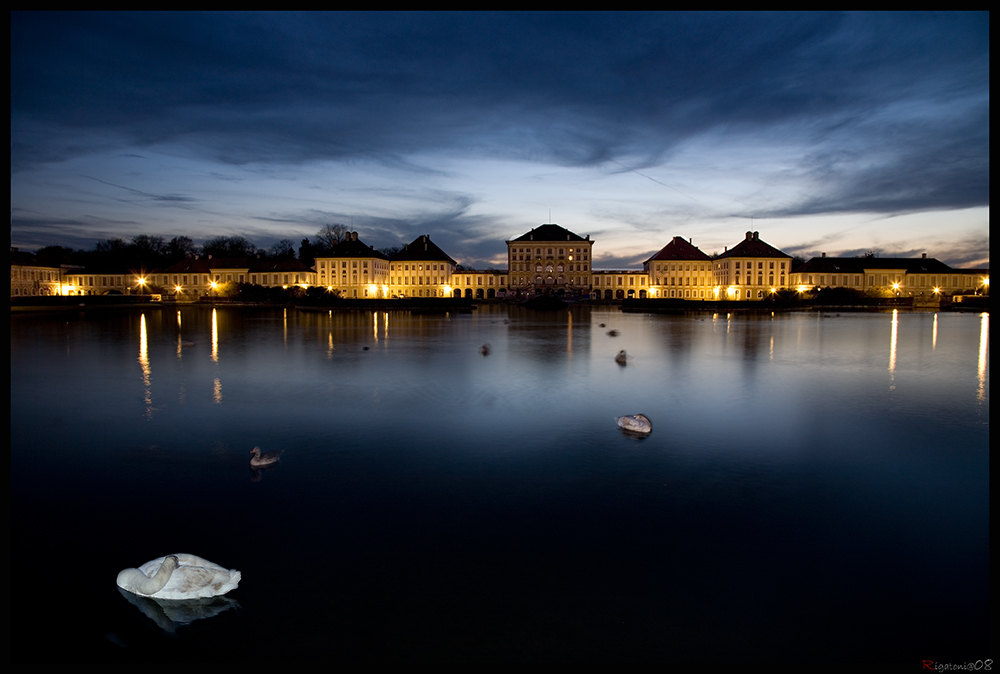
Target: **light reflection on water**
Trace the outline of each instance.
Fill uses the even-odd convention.
[[[40,549],[56,560],[87,549],[84,595],[94,604],[99,633],[79,636],[82,653],[101,655],[107,632],[126,634],[140,652],[164,659],[199,657],[220,646],[235,659],[246,659],[244,631],[277,624],[259,656],[412,657],[443,659],[804,659],[913,659],[916,646],[939,642],[944,652],[985,644],[988,573],[988,314],[704,314],[652,316],[599,308],[542,314],[512,307],[482,307],[471,315],[192,308],[117,315],[11,317],[12,519],[14,548]],[[243,608],[178,632],[184,639],[165,643],[136,631],[139,619],[124,611],[112,581],[118,570],[172,552],[191,552],[243,571],[244,583],[233,594]],[[336,579],[333,589],[303,589],[274,569],[319,568]],[[622,436],[614,416],[647,414],[655,431],[642,441]],[[247,468],[250,447],[286,451],[277,468],[254,475]],[[15,597],[18,608],[44,614],[46,602]],[[625,367],[613,360],[621,349],[629,355]]]

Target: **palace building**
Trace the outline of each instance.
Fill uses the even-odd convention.
[[[323,286],[345,298],[356,299],[390,297],[390,266],[389,257],[360,241],[357,232],[350,232],[346,240],[339,243],[330,251],[316,257],[315,262],[316,284]]]
[[[715,299],[711,257],[692,244],[690,240],[685,241],[682,237],[676,236],[667,245],[643,263],[643,269],[649,280],[651,296],[660,298],[707,299]]]
[[[422,235],[391,256],[389,286],[393,297],[442,297],[451,296],[452,277],[458,264],[430,239],[428,235]]]
[[[593,266],[594,242],[589,235],[582,237],[557,224],[547,222],[507,242],[508,269],[469,270],[463,268],[425,234],[388,256],[359,240],[357,232],[349,232],[345,240],[317,256],[311,268],[292,257],[218,258],[207,256],[185,259],[167,268],[146,273],[124,270],[93,270],[70,266],[44,267],[30,255],[11,250],[11,296],[160,293],[181,300],[213,295],[226,289],[227,284],[253,284],[272,287],[322,287],[347,299],[464,297],[472,299],[521,298],[550,294],[583,299],[614,300],[645,298],[697,300],[761,300],[782,289],[810,290],[832,288],[909,296],[970,294],[988,291],[989,269],[955,269],[933,258],[821,257],[812,259],[793,270],[791,256],[760,239],[758,232],[747,231],[743,240],[713,257],[678,235],[635,270],[595,270]]]
[[[592,283],[591,274],[593,241],[588,236],[584,238],[556,224],[544,224],[515,239],[506,241],[508,252],[508,288],[516,294],[560,291],[576,293],[589,290]]]
[[[761,240],[758,233],[747,231],[744,239],[731,249],[728,248],[713,261],[713,283],[717,293],[716,299],[741,300],[759,300],[780,289],[788,287],[792,260],[790,256]]]
[[[838,257],[827,257],[824,252],[820,257],[813,258],[796,269],[791,275],[791,285],[801,290],[809,290],[825,288],[847,288],[861,292],[875,292],[907,296],[968,294],[983,291],[989,282],[989,271],[982,269],[955,269],[934,258],[928,258],[925,252],[920,258]]]

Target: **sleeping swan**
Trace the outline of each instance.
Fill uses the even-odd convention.
[[[644,415],[640,414],[616,417],[617,425],[627,432],[637,434],[645,435],[651,433],[652,428],[650,420]]]
[[[236,587],[241,579],[241,573],[236,570],[229,570],[202,558],[189,554],[177,554],[163,557],[148,562],[137,568],[125,569],[118,574],[117,585],[121,588],[138,595],[158,599],[180,600],[206,598],[225,594]]]

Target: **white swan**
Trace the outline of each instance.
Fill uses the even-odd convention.
[[[138,595],[158,599],[180,600],[205,598],[223,595],[237,587],[241,578],[240,571],[227,569],[195,555],[187,554],[175,554],[155,559],[136,568],[122,570],[117,576],[117,585],[123,589]]]
[[[618,417],[616,419],[618,426],[629,432],[643,434],[647,434],[651,433],[652,428],[650,420],[645,416],[641,414]]]

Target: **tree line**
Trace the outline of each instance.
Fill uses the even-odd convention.
[[[296,258],[308,266],[313,266],[316,257],[329,253],[349,236],[348,226],[338,223],[324,224],[312,239],[302,239],[296,254],[294,242],[288,239],[282,239],[267,249],[260,248],[244,236],[217,236],[198,246],[189,236],[178,236],[168,240],[161,236],[141,234],[126,240],[122,238],[111,238],[98,241],[92,250],[75,250],[58,246],[49,246],[39,249],[35,255],[39,263],[54,266],[65,264],[81,265],[89,269],[116,270],[148,270],[166,268],[184,259],[210,255],[214,258],[243,257]],[[388,255],[403,248],[398,246],[378,250]]]

